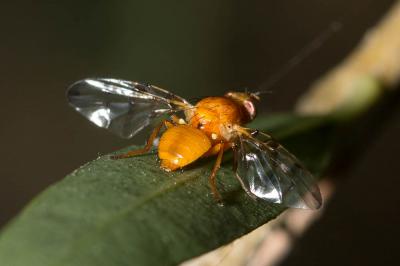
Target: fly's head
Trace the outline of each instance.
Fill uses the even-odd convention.
[[[256,109],[255,104],[259,99],[259,98],[256,94],[245,92],[228,92],[223,96],[230,99],[231,99],[241,107],[243,115],[243,123],[247,123],[253,120],[256,116]]]

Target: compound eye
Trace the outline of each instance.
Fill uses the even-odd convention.
[[[253,120],[254,119],[256,115],[256,111],[254,103],[251,101],[247,100],[243,102],[243,106],[244,106],[247,112],[250,119],[251,120]]]

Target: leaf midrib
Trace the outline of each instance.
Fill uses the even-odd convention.
[[[150,202],[159,198],[169,192],[176,190],[185,185],[198,178],[200,178],[198,174],[199,171],[195,171],[189,175],[180,178],[176,178],[172,181],[168,181],[166,184],[150,193],[149,194],[138,197],[133,204],[116,212],[108,219],[95,226],[92,226],[90,231],[86,231],[87,233],[81,235],[77,238],[70,242],[70,248],[59,260],[63,262],[67,261],[71,254],[74,254],[75,250],[86,243],[88,242],[84,241],[97,233],[105,231],[109,227],[113,225],[113,224],[127,216],[131,213],[146,205]],[[91,164],[85,164],[86,167]],[[224,166],[220,168],[225,168]]]

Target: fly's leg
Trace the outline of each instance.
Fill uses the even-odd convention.
[[[216,201],[221,202],[222,200],[222,198],[217,188],[216,183],[216,174],[220,167],[223,155],[224,149],[224,143],[221,143],[220,149],[218,153],[216,161],[213,168],[210,176],[209,177],[209,182],[212,193]]]
[[[175,124],[186,124],[186,121],[184,119],[180,118],[179,117],[175,115],[171,115],[171,121]]]
[[[167,128],[174,126],[174,124],[167,120],[163,120],[158,126],[154,128],[150,136],[147,141],[147,142],[144,148],[131,151],[128,152],[123,154],[115,155],[114,155],[109,158],[114,159],[122,159],[131,157],[144,154],[150,151],[151,148],[155,139],[158,135],[163,125]]]
[[[237,179],[241,185],[244,191],[254,200],[258,199],[257,198],[248,188],[245,184],[242,178],[238,175],[237,171],[238,165],[238,153],[237,151],[238,147],[234,145],[232,147],[234,156],[233,161],[233,172],[234,172]]]

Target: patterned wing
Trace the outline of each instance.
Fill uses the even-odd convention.
[[[78,81],[69,87],[67,91],[67,97],[70,104],[73,108],[97,126],[107,129],[121,137],[126,138],[131,138],[144,128],[153,123],[158,121],[167,114],[193,107],[184,99],[158,87],[124,80],[99,78],[97,79],[86,79]]]
[[[281,145],[275,141],[271,140],[264,142],[250,137],[240,136],[236,142],[235,156],[237,159],[237,165],[236,174],[242,185],[247,192],[257,197],[273,203],[281,204],[288,207],[308,209],[318,209],[322,204],[322,200],[320,192],[315,180],[311,173],[303,167],[296,157],[289,152]]]

